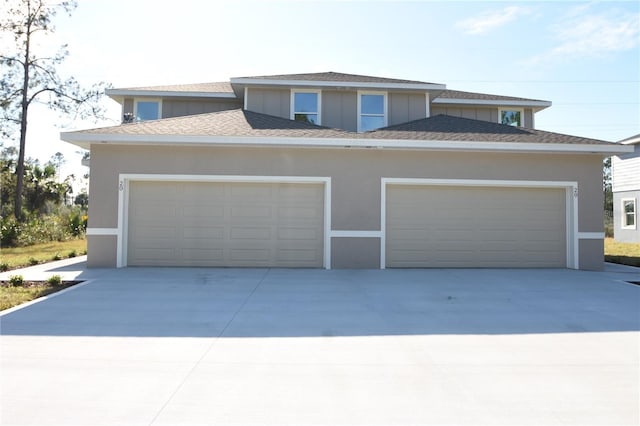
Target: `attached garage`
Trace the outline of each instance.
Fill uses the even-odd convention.
[[[418,268],[429,267],[541,267],[562,268],[567,267],[567,192],[565,188],[496,186],[416,185],[391,184],[386,186],[385,241],[385,266],[391,268],[414,267]]]
[[[125,257],[129,266],[193,266],[232,267],[322,267],[324,258],[324,187],[321,183],[157,181],[131,180],[128,185],[128,198],[126,231],[127,239]]]

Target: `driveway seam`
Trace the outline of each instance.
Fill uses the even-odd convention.
[[[229,326],[235,319],[238,313],[242,310],[258,288],[263,282],[269,273],[271,269],[268,268],[258,282],[233,314],[227,323],[223,328],[218,335],[213,338],[213,340],[200,357],[171,394],[167,400],[158,411],[149,424],[149,425],[153,425],[164,410],[182,388],[186,382],[217,342],[224,334]]]

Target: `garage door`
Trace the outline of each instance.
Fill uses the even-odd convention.
[[[386,267],[566,267],[566,238],[565,189],[554,189],[475,187],[390,185],[387,189],[386,214]]]
[[[323,267],[323,186],[316,184],[166,182],[138,182],[130,182],[129,200],[127,265],[274,267]]]

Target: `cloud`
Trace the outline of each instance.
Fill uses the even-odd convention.
[[[588,13],[570,17],[552,28],[553,37],[558,41],[557,45],[540,55],[534,57],[529,60],[530,63],[538,63],[560,58],[593,57],[598,57],[614,52],[630,50],[638,47],[640,43],[640,16],[634,13],[615,11],[611,11],[598,14]]]
[[[479,16],[465,19],[456,23],[456,27],[460,29],[467,34],[483,34],[508,23],[520,16],[530,14],[530,8],[519,6],[509,6],[500,11],[488,12],[484,13]]]

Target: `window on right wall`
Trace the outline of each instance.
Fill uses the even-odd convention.
[[[622,199],[622,229],[636,229],[636,218],[637,220],[636,211],[636,199]]]
[[[498,112],[499,117],[499,123],[517,127],[522,127],[523,125],[524,110],[515,108],[509,109],[504,109],[500,108]]]

